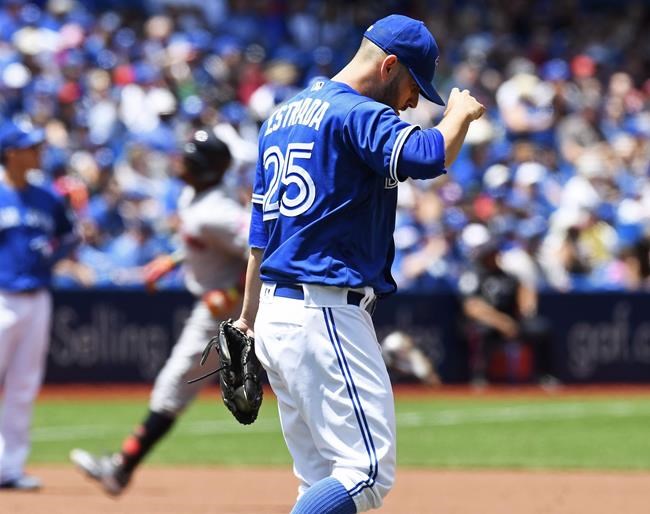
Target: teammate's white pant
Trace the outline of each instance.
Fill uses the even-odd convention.
[[[209,369],[200,366],[200,357],[205,347],[209,341],[217,332],[219,321],[215,319],[202,301],[197,301],[190,315],[186,321],[182,332],[172,351],[170,356],[156,378],[150,401],[150,409],[155,412],[164,413],[175,416],[184,410],[202,388],[214,383],[214,379],[202,380],[189,385],[186,381],[206,373]]]
[[[347,304],[346,290],[305,285],[305,301],[274,296],[273,286],[264,284],[261,293],[260,306],[255,325],[256,352],[268,375],[270,383],[277,397],[283,434],[294,461],[294,472],[300,481],[299,494],[303,494],[311,485],[328,476],[338,479],[353,497],[359,512],[380,507],[394,480],[396,455],[395,448],[396,438],[394,404],[391,386],[370,315],[360,307]]]
[[[30,428],[34,401],[38,393],[43,377],[48,346],[52,305],[50,293],[44,289],[34,293],[13,293],[0,291],[0,382],[4,387],[4,395],[0,417],[0,481],[12,480],[22,476],[30,448]]]

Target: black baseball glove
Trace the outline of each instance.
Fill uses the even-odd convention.
[[[220,322],[217,336],[212,338],[204,350],[200,363],[204,364],[212,348],[215,347],[220,357],[221,364],[220,368],[202,377],[193,380],[192,382],[218,372],[223,402],[239,422],[246,425],[253,423],[256,419],[263,399],[263,391],[260,380],[261,365],[255,354],[253,339],[234,326],[232,320]]]

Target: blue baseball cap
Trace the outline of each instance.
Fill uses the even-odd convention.
[[[423,96],[430,101],[439,105],[446,105],[434,88],[432,83],[439,58],[439,51],[436,41],[423,22],[401,15],[391,15],[377,21],[366,30],[364,37],[371,41],[389,55],[395,55],[403,65],[407,68],[418,85]]]
[[[0,128],[0,150],[3,152],[10,149],[23,149],[35,146],[43,142],[45,138],[44,129],[23,126],[10,121],[3,124]]]

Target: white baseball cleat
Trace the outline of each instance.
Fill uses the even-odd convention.
[[[70,453],[70,460],[74,463],[77,468],[91,478],[99,482],[106,493],[112,496],[117,496],[121,494],[128,484],[132,475],[123,471],[120,465],[120,458],[119,454],[96,456],[91,453],[81,449],[73,449]]]

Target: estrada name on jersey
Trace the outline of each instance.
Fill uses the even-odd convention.
[[[284,104],[270,116],[266,126],[265,137],[279,129],[293,126],[299,124],[313,129],[317,131],[320,129],[320,125],[330,105],[329,102],[316,98],[307,97]]]
[[[430,179],[444,173],[444,139],[437,129],[423,129],[405,122],[389,107],[360,94],[345,84],[334,81],[319,81],[277,109],[260,129],[259,154],[252,200],[253,204],[249,242],[252,247],[264,249],[260,272],[263,281],[296,284],[302,283],[354,288],[369,286],[379,295],[391,294],[396,287],[390,271],[394,256],[393,236],[398,182],[407,178]]]

